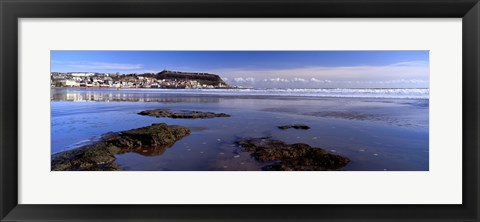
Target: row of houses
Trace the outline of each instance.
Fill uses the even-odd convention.
[[[221,84],[217,86],[202,84],[196,80],[188,80],[166,79],[158,79],[151,77],[132,75],[113,76],[108,74],[84,73],[51,73],[51,87],[81,87],[104,88],[211,88],[226,87]]]

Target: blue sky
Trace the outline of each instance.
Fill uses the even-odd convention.
[[[228,82],[235,85],[249,86],[265,88],[325,88],[336,87],[373,88],[428,88],[429,72],[429,51],[51,51],[51,72],[82,72],[131,73],[159,72],[164,69],[182,71],[208,72],[218,74]]]

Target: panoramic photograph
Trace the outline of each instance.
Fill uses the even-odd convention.
[[[406,50],[402,51],[89,51],[53,50],[50,54],[51,164],[51,171],[429,171],[429,51]]]

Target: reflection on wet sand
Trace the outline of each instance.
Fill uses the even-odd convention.
[[[103,93],[87,91],[84,92],[80,91],[70,91],[72,92],[54,93],[51,94],[51,101],[65,101],[84,102],[88,101],[105,102],[150,102],[173,103],[219,103],[220,98],[216,97],[200,96],[197,97],[193,96],[175,96],[158,94],[152,95],[141,94],[123,93]]]
[[[380,116],[376,116],[376,115],[358,112],[352,111],[347,112],[331,111],[322,111],[318,112],[312,112],[307,114],[309,115],[321,117],[327,117],[344,119],[351,120],[375,120],[379,121],[386,120]]]
[[[126,148],[122,148],[120,152],[116,153],[118,154],[122,154],[130,152],[133,152],[139,154],[143,156],[158,156],[164,154],[168,147],[169,148],[174,144],[167,146],[162,146],[146,147],[138,146],[140,147]]]
[[[266,108],[261,110],[263,111],[292,114],[317,117],[330,118],[349,120],[364,121],[368,121],[383,122],[392,125],[407,127],[420,127],[425,124],[421,124],[411,117],[403,119],[401,115],[397,116],[393,116],[388,113],[384,113],[379,109],[374,112],[371,110],[367,110],[367,109],[359,111],[345,110],[337,110],[339,111],[332,110],[309,112],[305,112],[305,110],[301,110],[293,108]],[[428,125],[428,122],[424,123]]]

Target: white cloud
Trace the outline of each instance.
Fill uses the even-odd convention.
[[[313,78],[307,79],[295,77],[290,79],[277,77],[275,78],[268,78],[261,81],[255,81],[255,79],[251,77],[237,77],[228,82],[236,85],[245,85],[261,87],[276,87],[299,88],[311,88],[334,87],[374,87],[389,87],[393,88],[400,87],[416,87],[421,88],[428,87],[429,80],[415,79],[403,79],[381,80],[360,80],[350,81],[340,80],[332,81],[332,80]],[[229,78],[222,78],[227,81]]]
[[[339,80],[349,81],[358,80],[375,80],[398,79],[424,79],[428,77],[429,73],[429,69],[428,62],[420,61],[413,61],[409,62],[403,62],[386,65],[376,66],[348,66],[326,67],[321,66],[315,67],[309,67],[285,69],[223,69],[209,70],[207,72],[216,73],[222,76],[235,78],[234,77],[247,75],[268,79],[278,78],[287,79],[293,79],[297,78],[297,83],[299,79],[310,79],[338,81]]]
[[[298,78],[296,77],[292,80],[295,82],[306,82],[308,81],[302,78]]]
[[[255,77],[264,81],[253,81],[247,83],[253,85],[260,85],[267,88],[269,83],[276,87],[280,84],[296,87],[341,87],[347,84],[351,87],[421,87],[428,87],[429,67],[428,61],[409,61],[391,64],[374,66],[368,65],[328,67],[324,66],[282,69],[255,69],[249,68],[205,70],[206,72],[215,73],[223,77],[237,79],[231,82],[239,84],[243,83],[247,84],[246,75],[247,76]]]
[[[271,82],[275,83],[282,82],[290,82],[290,80],[278,77],[276,78],[264,79],[264,82]]]
[[[234,80],[232,81],[240,83],[249,82],[255,82],[255,78],[251,77],[245,77],[247,78],[241,77],[236,77],[232,79]],[[223,79],[229,79],[227,78],[229,77],[225,78]]]
[[[327,80],[323,80],[315,78],[312,77],[310,80],[311,82],[320,83],[330,83],[333,81]]]

